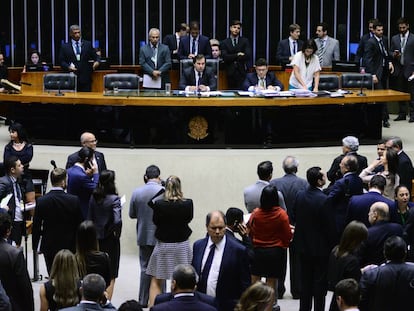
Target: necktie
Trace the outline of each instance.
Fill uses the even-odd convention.
[[[404,65],[404,51],[405,53],[404,49],[406,44],[406,38],[404,35],[401,39],[401,49],[400,64],[403,65]]]
[[[233,38],[233,46],[236,46],[237,45],[237,41],[236,38]]]
[[[192,54],[195,54],[196,52],[196,41],[197,40],[193,39],[192,44]]]
[[[203,292],[201,293],[206,293],[207,285],[207,281],[208,277],[211,267],[212,264],[216,246],[217,245],[213,244],[210,246],[210,250],[206,261],[202,270],[200,280],[197,287],[198,291]]]
[[[259,82],[259,86],[263,89],[265,88],[265,83],[263,78],[260,78]]]
[[[320,38],[320,42],[319,53],[318,53],[320,65],[322,66],[324,54],[325,52],[325,40],[321,39]]]
[[[14,182],[15,193],[18,200],[19,201],[21,201],[22,197],[20,187],[17,182]]]
[[[386,62],[386,59],[388,55],[387,54],[384,44],[382,39],[379,40],[379,41],[381,53],[383,57],[383,61],[382,65],[385,66]]]
[[[297,42],[295,41],[293,41],[293,54],[294,56],[297,52]]]
[[[75,43],[76,54],[80,55],[78,54],[82,53],[80,51],[79,43],[77,40]]]

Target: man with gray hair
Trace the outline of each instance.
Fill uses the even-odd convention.
[[[283,161],[282,166],[285,173],[284,177],[277,178],[270,181],[270,185],[275,185],[277,188],[283,195],[291,226],[295,226],[295,221],[293,217],[293,209],[295,202],[296,196],[299,191],[306,190],[308,183],[305,179],[301,178],[296,175],[298,170],[299,162],[295,156],[287,156]],[[294,299],[298,299],[300,295],[299,263],[297,259],[295,244],[293,240],[289,247],[290,282],[291,294]],[[282,298],[285,291],[284,282],[286,274],[286,268],[284,268],[285,274],[278,282],[278,297]],[[287,257],[285,263],[286,266]]]
[[[341,170],[339,165],[344,157],[347,155],[352,155],[356,157],[358,163],[358,167],[357,171],[358,175],[368,166],[366,157],[359,154],[357,152],[359,148],[359,141],[357,137],[351,136],[347,136],[342,139],[342,154],[335,158],[327,174],[328,179],[331,183],[329,187],[333,185],[337,179],[342,178]]]
[[[400,185],[405,185],[409,189],[411,189],[411,184],[414,177],[414,170],[412,162],[410,158],[403,150],[403,143],[401,138],[396,136],[388,138],[385,144],[386,148],[390,148],[394,149],[397,153],[399,162],[398,163],[398,168],[397,172],[400,178]]]

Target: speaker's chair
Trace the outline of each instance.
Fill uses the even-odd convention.
[[[104,77],[104,87],[105,91],[112,90],[116,87],[120,90],[139,90],[139,86],[140,78],[139,76],[135,74],[125,73],[115,73],[111,74],[106,74]]]
[[[69,91],[76,92],[77,88],[77,78],[75,74],[71,73],[52,73],[44,75],[43,82],[44,90],[45,92],[56,91]]]
[[[319,85],[318,89],[320,90],[324,90],[328,91],[333,90],[337,90],[339,87],[339,79],[338,75],[332,74],[320,74]]]
[[[372,75],[367,73],[363,74],[355,73],[344,73],[341,78],[342,82],[341,88],[361,88],[361,83],[363,88],[372,89],[373,89],[373,82]]]
[[[211,68],[217,80],[217,87],[219,84],[219,73],[219,61],[216,59],[206,59],[206,68]],[[188,68],[193,67],[193,60],[191,59],[184,59],[180,60],[180,77],[183,73],[185,69],[186,70]]]

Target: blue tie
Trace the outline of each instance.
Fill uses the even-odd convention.
[[[195,54],[196,50],[196,41],[197,40],[193,39],[192,46],[192,54]]]
[[[208,256],[201,274],[200,280],[197,286],[197,290],[203,293],[206,293],[207,285],[207,281],[208,277],[211,267],[213,259],[216,246],[217,245],[213,244],[210,246],[210,250]]]
[[[82,53],[80,51],[79,43],[77,40],[75,44],[76,54],[80,55],[78,54]]]

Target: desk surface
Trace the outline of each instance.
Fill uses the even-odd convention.
[[[131,97],[119,96],[105,96],[101,93],[92,92],[88,93],[77,92],[77,93],[66,92],[63,96],[57,96],[53,93],[36,92],[20,94],[0,94],[0,101],[6,101],[23,103],[52,103],[73,105],[73,104],[96,105],[121,106],[173,106],[177,107],[181,106],[220,107],[243,107],[266,106],[300,106],[323,105],[336,105],[362,103],[369,103],[395,101],[406,101],[410,100],[410,94],[391,90],[365,90],[366,96],[357,96],[359,89],[352,93],[339,98],[321,97],[267,98],[255,97],[203,97],[199,98],[194,96],[167,96],[160,93],[155,96],[146,96],[142,93],[138,96]]]

